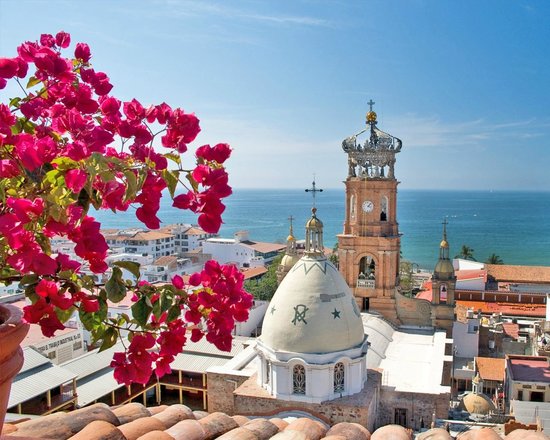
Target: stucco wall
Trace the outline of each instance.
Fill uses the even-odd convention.
[[[434,394],[412,393],[396,392],[393,388],[387,387],[382,387],[380,394],[380,401],[377,414],[376,427],[382,426],[395,423],[395,409],[399,408],[407,410],[407,427],[416,429],[420,428],[420,419],[423,419],[425,427],[429,427],[435,412],[436,418],[448,418],[448,408],[450,397],[450,393]]]
[[[431,303],[427,300],[411,298],[408,298],[398,293],[395,294],[398,317],[402,324],[406,325],[425,326],[431,326]]]

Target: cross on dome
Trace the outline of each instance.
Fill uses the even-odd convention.
[[[369,106],[369,111],[373,111],[373,106],[375,103],[371,98],[368,103],[367,101],[367,103]]]
[[[315,201],[316,193],[319,192],[323,192],[323,189],[320,189],[316,188],[315,175],[312,183],[312,188],[306,189],[305,188],[305,192],[311,192],[313,197],[313,208],[315,208]]]

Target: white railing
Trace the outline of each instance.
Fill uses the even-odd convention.
[[[357,282],[357,287],[365,288],[370,289],[374,289],[375,287],[375,280],[369,279],[358,279]]]

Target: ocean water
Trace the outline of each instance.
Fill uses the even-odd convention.
[[[474,257],[479,261],[484,261],[492,253],[499,255],[506,264],[531,265],[550,265],[550,192],[458,191],[399,190],[397,216],[402,237],[402,253],[404,258],[414,262],[423,268],[432,269],[437,261],[442,233],[442,221],[446,217],[451,256],[458,253],[461,245],[465,244],[474,249]],[[219,235],[232,238],[233,233],[240,230],[248,230],[250,239],[259,241],[284,242],[289,232],[289,216],[294,216],[294,235],[298,238],[304,238],[304,226],[311,213],[312,196],[303,190],[247,189],[237,189],[226,201],[227,208],[223,216],[224,222]],[[344,190],[328,189],[316,196],[317,216],[324,222],[324,236],[325,246],[333,246],[336,242],[336,234],[342,233],[344,217]],[[94,213],[104,228],[122,228],[142,226],[131,209],[127,212],[114,214],[109,211]],[[196,223],[196,215],[172,208],[168,197],[163,197],[159,216],[164,224],[177,223]]]

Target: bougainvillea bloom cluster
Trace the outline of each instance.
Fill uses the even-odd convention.
[[[114,345],[124,330],[129,334],[125,352],[116,354],[112,363],[116,378],[120,383],[147,382],[154,371],[158,377],[170,371],[170,364],[188,339],[197,340],[203,337],[223,350],[230,350],[233,322],[246,320],[253,298],[244,291],[242,274],[234,267],[208,262],[203,271],[192,276],[188,285],[178,275],[169,283],[159,286],[140,281],[139,264],[119,261],[110,269],[106,262],[108,247],[97,220],[89,214],[91,207],[116,211],[134,210],[137,218],[149,229],[159,228],[160,220],[157,215],[162,197],[170,194],[175,208],[191,210],[198,215],[198,223],[206,232],[218,232],[225,207],[221,200],[232,194],[224,164],[231,154],[231,148],[225,143],[201,146],[195,151],[196,166],[191,169],[183,169],[181,155],[187,152],[200,131],[199,120],[194,114],[164,103],[146,106],[136,99],[122,101],[111,94],[113,87],[107,74],[96,70],[89,64],[93,54],[86,43],[77,43],[70,55],[71,37],[66,31],[55,35],[43,34],[38,41],[22,43],[13,58],[0,58],[0,90],[13,81],[24,93],[0,105],[0,282],[21,284],[31,302],[24,310],[25,320],[41,326],[44,335],[51,336],[64,327],[63,323],[76,313],[103,350]],[[128,295],[133,299],[132,316],[107,317],[107,302],[119,302]],[[78,261],[62,253],[52,254],[51,241],[55,237],[63,237],[73,242]],[[106,284],[96,284],[103,274],[110,274]],[[123,280],[123,268],[134,276],[131,280]],[[178,184],[187,189],[176,196]]]

